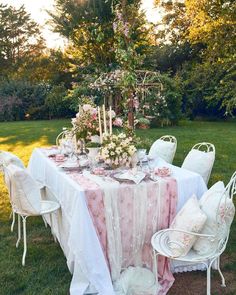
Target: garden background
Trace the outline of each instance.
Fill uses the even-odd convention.
[[[0,4],[0,122],[0,150],[5,150],[15,153],[27,164],[34,147],[55,145],[55,138],[62,128],[70,126],[70,119],[78,110],[78,105],[92,99],[96,104],[111,104],[124,119],[128,117],[129,99],[133,100],[134,119],[138,122],[149,122],[152,128],[148,130],[137,130],[137,135],[143,139],[143,145],[148,149],[154,140],[162,135],[171,134],[177,137],[178,146],[174,164],[180,166],[187,153],[196,142],[211,141],[216,147],[216,159],[209,185],[222,179],[226,184],[236,168],[236,123],[234,117],[236,113],[236,2],[232,0],[209,0],[155,1],[156,6],[162,13],[162,19],[154,24],[147,21],[145,14],[141,10],[141,0],[55,0],[55,10],[49,12],[51,28],[66,40],[66,46],[60,49],[48,49],[43,38],[40,26],[32,20],[30,15],[23,6],[17,9],[9,5]],[[31,294],[68,294],[71,277],[66,266],[66,262],[59,245],[53,243],[49,229],[45,229],[40,218],[29,219],[29,248],[26,267],[21,267],[22,244],[16,251],[16,231],[10,234],[10,207],[6,190],[1,177],[0,184],[0,295]],[[226,278],[227,289],[222,289],[219,284],[218,274],[213,273],[213,294],[236,294],[235,276],[236,272],[236,234],[236,226],[234,221],[227,250],[222,259],[223,268]],[[178,275],[170,294],[204,294],[205,286],[205,273],[196,272]],[[145,83],[152,86],[146,88]]]

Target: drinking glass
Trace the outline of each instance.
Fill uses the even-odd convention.
[[[137,152],[138,157],[141,169],[142,170],[143,159],[144,160],[146,156],[146,149],[139,149]]]

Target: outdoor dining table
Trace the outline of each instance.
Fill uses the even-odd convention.
[[[200,198],[207,188],[201,176],[197,174],[166,163],[160,159],[156,159],[156,166],[168,166],[171,170],[171,176],[160,178],[156,181],[144,180],[137,184],[128,182],[119,182],[114,177],[93,175],[88,169],[83,171],[62,169],[51,155],[53,150],[49,148],[36,148],[33,152],[28,167],[29,171],[34,178],[44,184],[53,192],[61,206],[61,210],[53,214],[53,230],[67,260],[67,264],[72,276],[70,294],[75,295],[96,292],[101,295],[126,294],[117,292],[121,285],[121,274],[134,269],[141,270],[146,269],[155,272],[150,241],[152,236],[156,231],[169,227],[175,215],[193,194]],[[159,280],[161,285],[160,294],[165,294],[174,282],[169,261],[163,257],[158,257]]]

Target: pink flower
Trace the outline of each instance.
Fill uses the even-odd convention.
[[[91,114],[93,115],[97,115],[97,109],[95,108],[91,108],[93,109],[90,109]]]
[[[83,106],[83,110],[86,112],[90,110],[91,109],[91,105],[89,104],[84,104]]]
[[[122,119],[118,117],[113,121],[113,125],[118,127],[122,127],[123,123]]]
[[[96,114],[92,114],[92,118],[93,120],[97,120],[97,115]]]

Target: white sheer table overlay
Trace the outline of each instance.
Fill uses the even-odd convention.
[[[157,294],[157,289],[152,271],[152,256],[150,242],[152,234],[158,230],[167,227],[176,213],[177,204],[177,212],[194,192],[199,199],[207,189],[203,179],[197,174],[168,164],[172,172],[171,178],[158,180],[157,182],[143,181],[138,184],[131,184],[120,183],[113,178],[96,176],[87,172],[80,173],[78,172],[68,173],[59,168],[55,161],[48,157],[46,149],[34,149],[28,168],[35,179],[44,183],[52,190],[61,206],[61,210],[54,217],[54,231],[66,257],[69,269],[73,275],[70,290],[70,294],[74,295],[83,294],[87,291],[96,292],[101,295],[128,294],[134,289],[141,294]],[[160,167],[168,165],[164,162],[160,161],[156,163]],[[162,278],[171,281],[170,274]],[[166,261],[160,262],[163,269]],[[165,294],[165,286],[163,292],[158,294]],[[171,208],[171,212],[164,211]],[[166,285],[166,290],[170,287]]]

